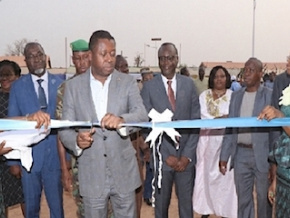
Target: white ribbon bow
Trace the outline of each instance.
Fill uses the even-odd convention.
[[[180,137],[180,135],[174,128],[162,127],[156,127],[153,123],[160,122],[167,122],[172,120],[173,113],[168,109],[161,113],[157,112],[155,109],[151,109],[148,115],[151,119],[152,125],[152,129],[145,141],[146,142],[152,141],[150,143],[150,148],[152,148],[154,164],[154,176],[152,182],[152,206],[155,207],[155,190],[154,181],[155,183],[156,170],[158,170],[157,186],[160,190],[161,187],[162,175],[162,155],[160,151],[160,147],[162,140],[162,136],[164,132],[177,144],[178,144],[176,137]],[[158,169],[156,169],[156,153],[157,151],[159,162]],[[157,145],[156,147],[157,138],[159,138],[159,140]]]

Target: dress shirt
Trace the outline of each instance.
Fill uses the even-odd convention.
[[[161,74],[161,77],[166,90],[167,96],[168,94],[168,86],[167,81],[172,81],[172,82],[171,86],[174,92],[175,100],[176,98],[176,90],[177,84],[176,79],[176,75],[174,75],[174,77],[170,80],[169,80],[164,76]]]
[[[90,84],[92,96],[96,112],[97,116],[99,121],[101,121],[104,116],[107,112],[108,94],[110,81],[112,76],[110,74],[107,78],[104,84],[103,84],[98,80],[94,78],[90,68]]]

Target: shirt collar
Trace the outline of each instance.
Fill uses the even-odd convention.
[[[43,81],[48,82],[48,74],[46,70],[45,73],[40,77],[37,76],[33,74],[31,74],[32,80],[33,82],[37,82],[38,79],[43,79]]]
[[[90,73],[90,80],[92,81],[96,81],[101,82],[99,80],[95,79],[93,75],[92,74],[91,68],[89,69]],[[110,82],[112,77],[112,72],[107,78],[105,82],[105,83],[109,83]]]
[[[162,81],[166,84],[167,84],[167,81],[172,81],[172,83],[175,83],[176,81],[176,73],[172,79],[168,79],[163,75],[161,74]]]

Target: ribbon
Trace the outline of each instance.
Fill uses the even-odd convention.
[[[8,159],[20,159],[22,165],[28,172],[31,169],[33,161],[32,153],[32,149],[31,145],[37,143],[45,138],[50,132],[49,130],[45,131],[45,130],[34,129],[32,130],[22,130],[8,131],[0,133],[0,142],[5,141],[5,147],[11,147],[13,150],[8,153],[3,155]]]
[[[151,141],[150,146],[153,150],[154,153],[156,148],[159,159],[159,165],[158,172],[161,177],[158,178],[158,187],[161,187],[161,180],[162,176],[161,171],[162,163],[162,156],[160,152],[161,139],[164,132],[177,144],[176,137],[180,136],[178,132],[174,129],[185,128],[214,128],[237,127],[241,128],[246,127],[273,127],[290,126],[290,117],[272,119],[271,121],[263,120],[259,120],[255,117],[231,118],[207,119],[186,120],[176,121],[170,121],[173,115],[171,111],[167,109],[161,114],[156,111],[157,110],[152,109],[149,114],[149,116],[152,120],[152,122],[126,123],[122,124],[122,126],[128,126],[146,128],[152,128],[152,130],[146,139],[145,142]],[[0,130],[4,131],[7,130],[34,130],[36,125],[35,121],[16,120],[8,119],[0,119]],[[80,121],[75,121],[53,120],[52,118],[49,128],[53,129],[57,128],[76,127],[83,127],[100,126],[100,122]],[[156,142],[159,137],[159,141],[156,147],[155,146]],[[155,156],[155,152],[153,155]]]
[[[0,119],[0,129],[1,131],[12,130],[31,130],[35,129],[36,123],[36,121],[17,120],[9,119]],[[91,127],[92,123],[93,122],[87,121],[75,121],[57,120],[51,119],[51,122],[49,128],[52,129],[58,128],[73,127]],[[94,122],[93,124],[94,126],[98,126],[101,124],[98,122]]]
[[[156,171],[158,171],[157,183],[157,187],[161,189],[162,173],[162,155],[160,151],[160,148],[162,140],[162,136],[164,132],[177,144],[176,137],[180,137],[180,135],[174,128],[160,127],[155,126],[156,121],[157,122],[167,122],[171,121],[173,114],[169,109],[166,109],[163,113],[159,114],[156,110],[152,109],[148,115],[150,119],[151,117],[152,126],[152,130],[149,134],[145,140],[145,142],[147,142],[151,141],[150,146],[150,148],[152,148],[154,164],[154,176],[152,182],[152,206],[155,207],[155,186],[154,186]],[[156,151],[157,153],[159,162],[158,166],[158,170],[156,165],[157,164],[156,157],[156,156]],[[159,140],[156,147],[156,144],[157,138],[159,138]]]
[[[128,126],[146,128],[176,128],[174,129],[183,128],[214,128],[237,127],[241,128],[244,127],[273,127],[290,126],[290,117],[278,118],[272,119],[271,121],[263,120],[259,120],[255,117],[244,117],[230,118],[208,119],[184,120],[174,121],[166,120],[168,121],[163,121],[157,118],[160,114],[157,112],[155,112],[159,114],[156,118],[157,120],[153,122],[141,122],[137,123],[135,122],[122,124],[122,126]],[[36,123],[35,121],[16,120],[6,119],[0,119],[0,130],[4,131],[9,130],[20,130],[35,129]],[[91,125],[95,126],[99,126],[101,124],[99,122],[81,121],[75,121],[53,120],[52,118],[50,128],[55,129],[55,128],[78,127],[91,127]],[[167,130],[168,133],[172,130]]]

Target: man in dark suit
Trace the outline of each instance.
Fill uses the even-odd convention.
[[[159,190],[155,183],[156,190],[155,195],[156,202],[155,207],[155,218],[168,218],[168,210],[170,202],[173,184],[175,183],[176,192],[178,197],[179,213],[180,218],[186,218],[193,217],[192,198],[195,174],[194,166],[196,161],[196,153],[195,153],[199,135],[199,129],[179,129],[180,137],[178,146],[167,136],[163,136],[160,151],[162,155],[162,186]],[[158,52],[159,66],[161,70],[161,75],[157,75],[152,80],[145,82],[141,94],[144,104],[148,112],[153,108],[160,113],[168,108],[174,113],[173,120],[188,120],[200,118],[200,109],[197,91],[191,79],[175,73],[178,62],[178,54],[175,45],[171,43],[163,43]],[[155,175],[156,178],[161,175]]]
[[[290,54],[287,58],[286,71],[282,73],[275,77],[273,88],[272,103],[272,104],[276,109],[280,109],[279,102],[280,101],[279,98],[281,97],[283,89],[284,90],[288,85],[289,87],[290,81]]]
[[[25,217],[39,217],[40,203],[41,194],[43,188],[50,208],[50,214],[51,218],[60,218],[64,217],[63,210],[61,174],[60,164],[57,149],[57,136],[55,131],[51,130],[50,136],[33,146],[32,150],[33,160],[33,165],[30,173],[23,168],[22,169],[22,181],[25,203]],[[35,42],[31,42],[26,45],[24,50],[25,60],[30,74],[23,76],[13,83],[10,93],[9,103],[8,116],[24,116],[35,112],[41,109],[49,114],[52,119],[55,119],[56,99],[58,86],[62,83],[62,80],[57,76],[50,74],[46,69],[46,62],[47,58],[41,45]]]
[[[234,173],[236,188],[238,199],[238,218],[254,218],[255,214],[253,193],[254,185],[256,186],[257,198],[257,209],[258,217],[269,218],[271,217],[267,210],[269,205],[267,199],[269,163],[268,162],[268,156],[278,132],[273,131],[269,128],[229,128],[223,139],[219,165],[221,173],[225,174],[227,169],[227,163],[231,156],[231,168],[234,168]],[[243,76],[245,86],[232,94],[229,111],[229,117],[247,117],[258,116],[265,106],[271,104],[272,90],[259,84],[263,75],[263,65],[261,61],[256,58],[250,58],[245,64]]]
[[[79,179],[80,193],[83,198],[85,214],[85,218],[101,218],[106,217],[107,211],[107,203],[109,196],[112,203],[114,213],[114,217],[132,218],[136,218],[136,208],[135,189],[141,186],[140,175],[134,149],[128,135],[135,130],[132,128],[120,128],[120,124],[127,122],[138,122],[147,121],[147,114],[140,96],[136,80],[129,75],[119,72],[114,69],[115,64],[116,46],[115,40],[109,32],[101,30],[93,33],[89,42],[91,66],[86,72],[66,82],[63,103],[63,112],[62,119],[74,121],[99,121],[101,124],[101,128],[87,129],[80,129],[76,131],[72,129],[65,129],[60,132],[60,138],[66,148],[71,150],[78,156],[79,170]]]

